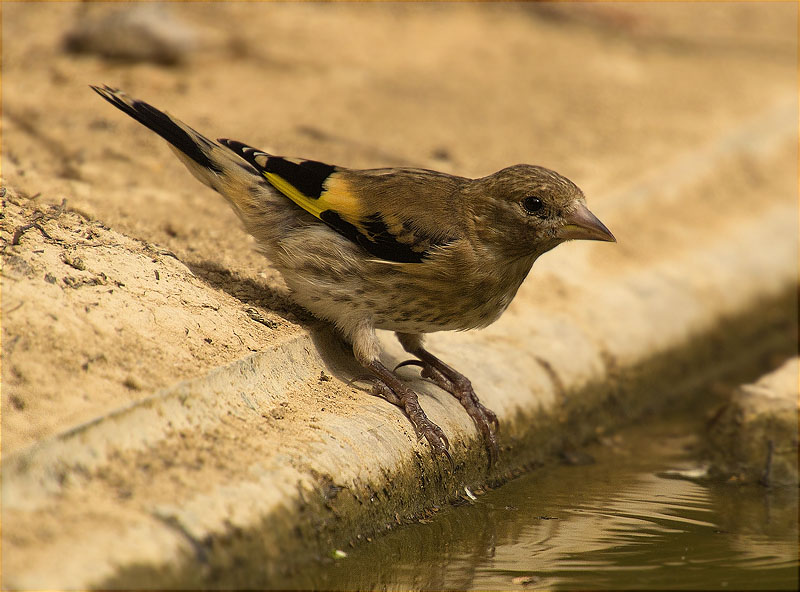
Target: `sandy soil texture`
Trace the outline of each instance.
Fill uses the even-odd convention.
[[[2,452],[11,452],[184,379],[290,337],[314,321],[292,304],[280,278],[259,254],[223,202],[191,178],[158,138],[96,97],[87,84],[114,85],[173,113],[208,135],[236,138],[279,154],[304,156],[354,167],[415,165],[476,177],[520,161],[543,164],[574,178],[590,197],[606,194],[795,92],[795,7],[790,4],[682,5],[452,5],[170,4],[162,9],[182,27],[176,64],[68,52],[64,41],[87,23],[124,8],[102,5],[13,3],[3,5],[3,217],[0,226],[2,245]],[[755,207],[740,196],[718,197],[676,218],[712,221],[715,207]],[[620,244],[619,255],[597,255],[593,262],[613,269],[633,246]],[[656,245],[636,246],[658,257]]]

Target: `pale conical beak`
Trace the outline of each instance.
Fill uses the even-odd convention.
[[[583,204],[579,203],[574,211],[565,217],[565,225],[557,231],[557,236],[565,240],[577,239],[616,242],[615,237],[597,217]]]

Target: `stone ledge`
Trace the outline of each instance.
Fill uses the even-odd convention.
[[[764,376],[754,383],[740,386],[734,393],[730,401],[716,418],[709,432],[710,455],[712,460],[711,473],[718,476],[743,483],[759,483],[766,486],[783,486],[798,487],[798,412],[800,405],[798,398],[798,378],[800,374],[800,358],[794,357],[786,362],[778,369]]]

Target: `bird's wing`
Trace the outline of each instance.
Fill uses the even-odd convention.
[[[406,169],[365,171],[354,171],[315,161],[274,156],[236,141],[220,139],[219,142],[231,149],[256,168],[272,186],[301,207],[379,259],[399,263],[420,263],[432,249],[446,245],[457,238],[451,227],[436,221],[437,215],[421,203],[426,187],[424,174],[433,175],[438,181],[456,178],[432,172]]]

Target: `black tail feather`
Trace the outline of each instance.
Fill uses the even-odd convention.
[[[198,144],[198,140],[212,146],[211,141],[196,132],[196,139],[179,126],[166,114],[145,102],[133,99],[127,102],[120,98],[118,90],[107,86],[102,87],[91,85],[92,89],[110,103],[163,138],[198,164],[217,173],[222,173],[221,168],[211,160]]]

